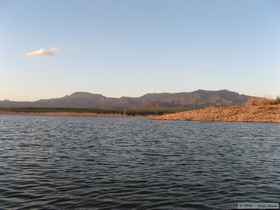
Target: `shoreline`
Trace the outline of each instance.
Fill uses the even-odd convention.
[[[278,121],[272,121],[274,120],[270,121],[271,120],[257,121],[258,120],[254,121],[255,120],[250,121],[246,120],[248,121],[243,120],[245,121],[239,120],[241,121],[234,121],[218,120],[195,120],[179,119],[157,119],[153,117],[149,117],[149,119],[157,121],[184,121],[191,122],[208,123],[262,123],[266,124],[267,123],[280,124],[280,120]]]
[[[151,116],[150,119],[163,121],[167,120],[174,121],[188,121],[211,122],[225,122],[234,123],[238,122],[247,123],[280,123],[280,104],[274,104],[268,101],[269,102],[263,102],[258,104],[254,104],[254,103],[241,106],[217,107],[212,107],[184,112],[180,112],[171,114],[166,114],[159,116]]]
[[[208,107],[206,108],[180,112],[160,114],[147,114],[147,112],[139,112],[135,111],[130,114],[129,113],[105,112],[98,111],[92,110],[78,110],[52,109],[54,110],[46,109],[22,108],[16,109],[0,110],[0,116],[31,116],[54,117],[142,117],[148,120],[167,121],[185,121],[204,122],[213,123],[217,122],[236,123],[280,123],[280,103],[276,103],[272,101],[264,101],[258,102],[254,101],[245,105],[237,106],[230,106]]]
[[[142,117],[148,120],[161,121],[187,121],[191,122],[212,123],[267,123],[280,124],[280,120],[223,120],[219,119],[215,120],[211,119],[191,119],[177,118],[173,118],[166,115],[175,115],[173,114],[162,115],[150,116],[135,115],[113,114],[106,114],[96,113],[86,112],[82,113],[74,112],[4,112],[0,111],[0,117],[3,116],[28,116],[33,117],[31,116],[46,117],[93,117],[91,118],[100,117],[105,117],[103,118],[110,117]],[[174,114],[178,114],[180,113],[176,113]]]
[[[59,117],[129,117],[131,116],[120,114],[105,114],[89,112],[20,112],[4,111],[0,111],[0,116],[34,116]]]

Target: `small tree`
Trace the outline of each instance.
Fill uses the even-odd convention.
[[[280,104],[280,96],[278,96],[275,101],[277,103],[275,104]]]

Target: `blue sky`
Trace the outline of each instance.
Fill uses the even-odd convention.
[[[247,94],[262,96],[273,96],[280,95],[280,1],[276,0],[126,0],[40,0],[18,0],[10,1],[0,0],[0,50],[0,99],[29,100],[62,96],[77,91],[88,91],[116,97],[121,96],[138,96],[148,92],[178,92],[191,91],[197,89],[228,89]]]

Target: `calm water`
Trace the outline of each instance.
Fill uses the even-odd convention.
[[[233,202],[241,201],[279,202],[280,198],[280,126],[275,124],[239,124],[176,122],[156,122],[138,118],[79,118],[0,116],[0,207],[4,208],[35,209],[44,207],[48,209],[73,209],[77,208],[104,209],[197,209],[224,208]]]

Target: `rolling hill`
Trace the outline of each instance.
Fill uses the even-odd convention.
[[[107,97],[100,94],[96,94],[85,92],[78,92],[58,98],[37,100],[38,101],[26,102],[12,101],[6,100],[0,101],[0,108],[71,108],[100,109],[128,110],[147,109],[193,109],[202,108],[210,106],[215,106],[224,105],[222,106],[240,105],[244,104],[252,97],[227,90],[210,91],[208,90],[197,90],[192,92],[170,93],[152,93],[146,94],[140,97],[121,97],[119,98]]]

